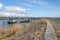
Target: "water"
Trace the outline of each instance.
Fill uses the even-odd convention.
[[[60,18],[57,18],[56,21],[59,22],[60,22]]]
[[[0,20],[0,27],[7,27],[12,25],[7,23],[9,21],[7,20]]]
[[[8,20],[0,20],[0,27],[7,27],[12,26],[12,24],[8,24]],[[19,22],[19,24],[23,25],[23,26],[27,24],[27,23],[20,23],[20,20],[18,20]],[[31,21],[29,23],[32,23],[32,19],[28,19]]]
[[[12,25],[13,24],[8,24],[8,22],[7,24],[8,20],[0,20],[0,27],[7,27]],[[32,21],[41,19],[43,18],[29,18],[30,22],[28,23],[32,23]],[[19,22],[19,24],[24,25],[28,24],[26,23],[21,23]],[[55,21],[60,22],[60,18],[56,18],[58,19]],[[21,20],[17,20],[19,21]]]

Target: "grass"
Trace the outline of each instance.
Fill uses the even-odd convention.
[[[50,22],[52,23],[55,29],[57,37],[58,40],[60,40],[60,22],[54,21]]]
[[[16,34],[16,32],[21,31],[23,27],[19,25],[16,24],[8,28],[1,28],[0,31],[0,40],[2,40],[6,38],[8,39],[10,37]]]
[[[12,25],[11,27],[5,28],[0,28],[0,40],[43,40],[45,32],[47,25],[47,23],[45,21],[41,20],[36,20],[38,21],[33,21],[32,24],[28,24],[30,23],[26,24],[28,25],[22,26],[18,24]]]
[[[34,40],[32,39],[37,40],[43,40],[44,35],[46,27],[46,25],[45,22],[41,21],[43,22],[39,21],[35,21],[37,22],[33,22],[32,24],[28,24],[25,26],[25,30],[21,33],[23,34],[17,34],[21,36],[18,37],[19,39],[20,40]],[[15,38],[17,38],[17,36],[13,38],[10,39],[15,39],[18,40]],[[40,24],[43,23],[43,25]],[[45,26],[43,26],[44,24]]]
[[[15,24],[10,27],[4,28],[6,27],[0,28],[0,40],[44,40],[44,36],[47,25],[46,21],[42,20],[36,20],[38,21],[34,20],[36,21],[32,21],[32,24],[29,24],[29,23],[24,26],[22,26],[19,24]],[[54,20],[48,19],[50,20],[52,25],[54,26],[58,40],[60,40],[60,22],[53,21],[55,20],[53,19]]]

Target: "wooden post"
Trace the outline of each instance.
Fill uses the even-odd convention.
[[[4,18],[3,20],[3,27],[4,25]]]

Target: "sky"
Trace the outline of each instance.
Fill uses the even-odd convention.
[[[3,17],[7,16],[6,17],[10,16],[13,17],[11,16],[18,17],[60,17],[60,0],[0,0],[0,16],[5,16]]]

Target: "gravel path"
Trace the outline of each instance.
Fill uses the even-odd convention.
[[[57,40],[57,38],[54,28],[50,22],[48,20],[47,22],[47,26],[44,38],[44,40]]]

